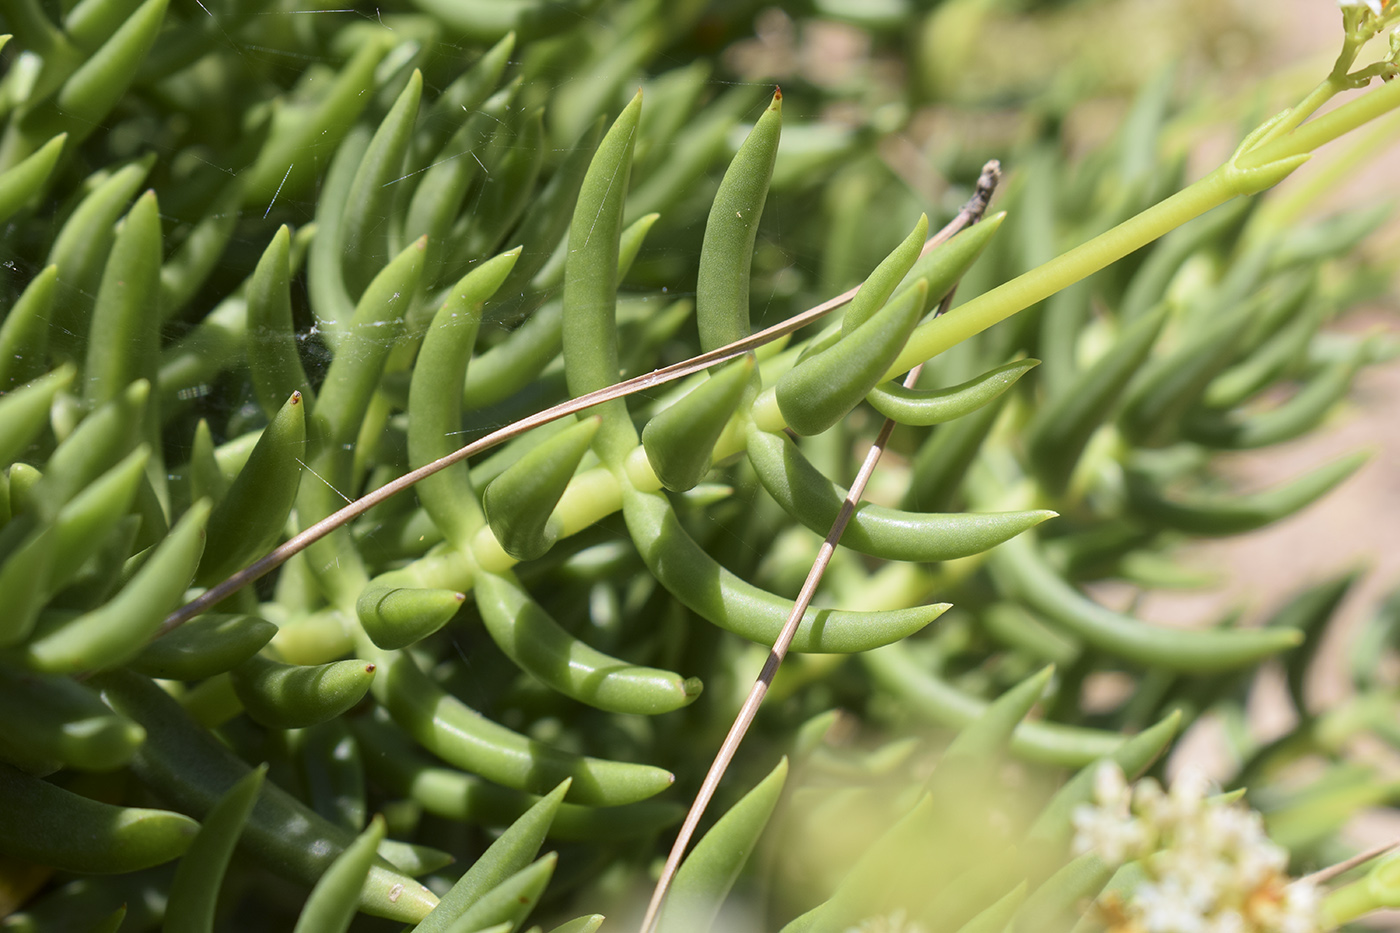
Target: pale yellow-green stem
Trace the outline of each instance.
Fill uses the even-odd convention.
[[[1400,906],[1400,858],[1392,857],[1379,863],[1364,877],[1329,893],[1323,901],[1321,915],[1323,929],[1335,929],[1375,911]]]

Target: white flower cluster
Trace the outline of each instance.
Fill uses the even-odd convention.
[[[1382,14],[1384,5],[1383,0],[1338,0],[1338,6],[1343,9],[1352,8],[1365,7],[1369,8],[1374,15],[1379,16]]]
[[[1129,893],[1101,898],[1098,907],[1111,933],[1318,933],[1320,893],[1310,882],[1290,880],[1286,873],[1287,852],[1266,836],[1260,815],[1237,802],[1207,799],[1208,782],[1198,776],[1177,778],[1169,793],[1149,778],[1130,788],[1118,766],[1108,762],[1096,772],[1094,804],[1078,807],[1073,815],[1076,855],[1092,851],[1114,866],[1138,861],[1144,879]]]

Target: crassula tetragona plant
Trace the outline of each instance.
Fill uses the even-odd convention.
[[[1170,81],[1146,85],[1114,142],[1076,163],[1050,128],[1002,155],[1009,181],[953,169],[959,212],[915,202],[872,154],[908,113],[889,103],[856,127],[783,118],[783,94],[715,81],[706,43],[742,34],[749,13],[700,4],[422,1],[362,15],[247,0],[177,10],[162,0],[7,1],[0,200],[10,275],[0,342],[0,759],[0,898],[8,929],[516,930],[538,915],[574,932],[637,922],[658,871],[647,927],[794,930],[1148,928],[1168,874],[1162,858],[1195,824],[1167,818],[1147,782],[1133,806],[1099,761],[1139,775],[1204,713],[1237,720],[1258,665],[1280,657],[1302,723],[1267,747],[1238,734],[1239,772],[1274,839],[1236,834],[1266,856],[1272,912],[1257,904],[1210,929],[1324,929],[1397,900],[1388,862],[1352,884],[1286,899],[1285,846],[1298,868],[1343,861],[1337,826],[1393,789],[1346,758],[1346,739],[1366,731],[1392,741],[1394,704],[1380,664],[1397,611],[1380,610],[1357,657],[1355,701],[1317,716],[1302,703],[1302,679],[1349,576],[1303,591],[1265,627],[1164,628],[1100,606],[1082,584],[1113,577],[1152,587],[1197,585],[1169,556],[1188,537],[1241,534],[1297,512],[1345,479],[1366,457],[1352,454],[1277,488],[1239,495],[1212,476],[1213,452],[1268,446],[1312,432],[1390,343],[1323,328],[1385,282],[1348,256],[1380,217],[1368,210],[1300,226],[1295,203],[1259,199],[1321,147],[1400,107],[1400,83],[1383,83],[1316,117],[1325,101],[1394,74],[1393,53],[1357,67],[1365,45],[1400,19],[1380,2],[1343,5],[1344,49],[1333,71],[1295,106],[1250,132],[1226,163],[1187,184]],[[1083,688],[1109,674],[1130,684],[1120,703],[1090,709]],[[1283,776],[1302,757],[1323,761],[1325,777],[1299,789]],[[726,815],[677,827],[697,789]],[[1150,823],[1161,837],[1094,849]],[[1205,908],[1161,922],[1205,930]],[[889,16],[846,12],[879,34]],[[1216,806],[1186,790],[1187,811]]]

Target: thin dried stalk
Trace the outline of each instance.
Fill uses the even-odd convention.
[[[1400,847],[1400,840],[1397,840],[1378,845],[1363,851],[1343,861],[1319,870],[1298,880],[1317,885],[1321,885],[1346,872],[1356,867],[1388,853]]]
[[[621,398],[675,381],[737,356],[800,329],[850,301],[859,289],[855,287],[787,320],[728,345],[660,369],[569,400],[503,427],[445,456],[401,476],[355,500],[287,540],[265,556],[211,588],[167,616],[155,637],[160,637],[192,619],[273,570],[307,547],[384,501],[438,471],[555,420],[617,398]],[[968,225],[966,205],[956,218],[926,241],[920,255],[925,254]],[[980,200],[983,211],[991,190],[984,195],[981,178],[970,205]]]
[[[639,932],[651,933],[659,911],[697,826],[753,721],[771,685],[849,521],[896,425],[892,419],[886,419],[851,485],[831,529],[822,544],[793,607],[745,701],[713,761],[679,832],[655,887]],[[954,219],[929,240],[941,242],[980,220],[1000,179],[1000,164],[995,159],[984,166],[973,195]],[[903,385],[911,388],[918,380],[923,364],[919,364],[907,374]],[[951,303],[955,287],[943,299],[935,315],[943,314]]]

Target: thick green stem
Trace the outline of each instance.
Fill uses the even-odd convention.
[[[1301,126],[1290,133],[1273,139],[1240,156],[1236,163],[1243,169],[1256,168],[1276,161],[1312,151],[1400,106],[1400,81],[1392,81]]]
[[[1247,227],[1246,242],[1252,244],[1265,236],[1275,234],[1285,226],[1294,223],[1325,196],[1334,191],[1342,181],[1356,174],[1361,166],[1381,153],[1391,150],[1400,131],[1400,110],[1388,115],[1369,128],[1363,136],[1350,142],[1345,149],[1327,161],[1326,165],[1312,168],[1305,179],[1300,179],[1277,197],[1273,197],[1252,216]]]
[[[997,323],[1088,276],[1240,193],[1231,172],[1224,166],[1172,196],[1089,241],[917,328],[884,379],[891,379]]]
[[[1334,929],[1351,922],[1380,907],[1367,885],[1366,879],[1362,879],[1329,893],[1323,903],[1322,912],[1322,925],[1324,929]]]
[[[1279,129],[1310,112],[1335,93],[1335,81],[1330,77],[1278,123],[1259,135],[1265,141],[1249,140],[1228,163],[1169,198],[1049,262],[975,298],[953,311],[919,327],[885,377],[891,378],[1103,268],[1188,221],[1238,195],[1252,194],[1274,185],[1299,165],[1302,156],[1400,106],[1400,81],[1395,81],[1289,132],[1275,136]]]
[[[1336,71],[1312,90],[1299,104],[1289,110],[1271,130],[1262,142],[1267,142],[1296,130],[1309,117],[1334,96],[1350,87],[1346,82],[1345,69],[1339,75]]]

